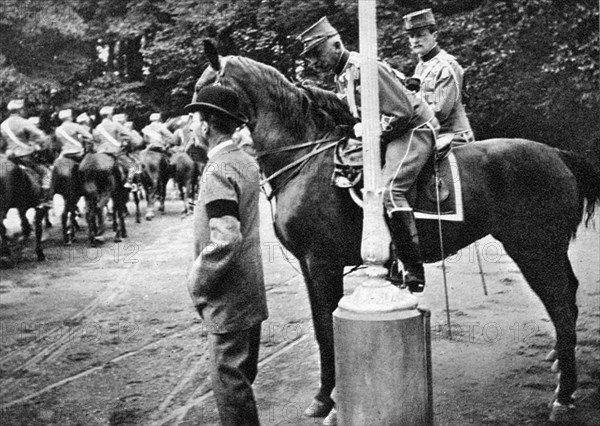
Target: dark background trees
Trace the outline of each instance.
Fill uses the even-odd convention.
[[[52,112],[64,107],[93,111],[108,102],[127,112],[140,126],[151,110],[157,109],[176,115],[189,100],[194,82],[206,65],[201,42],[206,36],[215,39],[224,53],[245,55],[274,66],[293,80],[300,47],[294,37],[322,16],[327,15],[352,50],[358,47],[357,0],[135,0],[4,0],[0,5],[0,104],[3,115],[7,101],[15,97],[25,97],[30,115],[41,115],[48,124]],[[378,0],[379,52],[381,57],[406,74],[411,74],[416,60],[409,52],[401,18],[406,13],[426,7],[432,7],[439,22],[439,41],[443,48],[458,57],[466,72],[471,99],[468,110],[477,137],[525,137],[561,147],[587,152],[598,159],[600,155],[600,89],[598,3],[594,0],[575,0],[568,2],[556,0],[458,0],[404,1]]]

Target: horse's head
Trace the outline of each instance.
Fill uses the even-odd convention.
[[[248,126],[259,149],[285,144],[291,144],[318,138],[331,131],[339,124],[347,124],[353,119],[347,107],[333,93],[315,89],[300,88],[291,83],[283,74],[273,67],[242,56],[220,56],[217,50],[211,42],[206,41],[204,48],[209,64],[197,82],[195,88],[194,100],[198,91],[207,86],[217,84],[233,89],[239,96],[241,112],[249,119]]]

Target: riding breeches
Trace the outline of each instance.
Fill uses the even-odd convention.
[[[51,169],[45,165],[35,161],[30,155],[25,155],[27,156],[11,157],[11,160],[15,163],[21,165],[28,168],[32,170],[37,174],[39,182],[42,188],[47,190],[51,187],[51,183],[52,177]]]
[[[419,173],[429,158],[434,148],[439,126],[437,119],[433,119],[415,128],[408,131],[400,137],[389,142],[386,147],[383,175],[385,185],[384,192],[384,206],[389,216],[395,211],[402,211],[411,210],[406,201],[406,194],[416,180]]]
[[[128,182],[132,182],[135,174],[137,173],[141,173],[141,168],[137,162],[127,154],[121,154],[117,156],[118,163],[125,169],[127,174],[127,178],[126,178]]]

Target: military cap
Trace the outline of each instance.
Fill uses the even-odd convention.
[[[10,111],[15,111],[24,108],[24,101],[21,99],[17,99],[15,100],[10,100],[7,106],[7,109]]]
[[[149,121],[153,122],[155,121],[159,121],[161,118],[161,114],[159,113],[152,113],[149,118]]]
[[[63,120],[67,118],[72,118],[72,110],[70,109],[64,109],[66,110],[61,110],[58,114],[58,118],[61,120]]]
[[[40,117],[38,116],[32,116],[27,119],[28,121],[36,126],[38,126],[40,122]]]
[[[432,10],[428,8],[405,15],[403,18],[405,30],[408,31],[431,26],[435,25],[435,21],[434,16]]]
[[[113,121],[123,124],[127,121],[127,118],[125,114],[119,113],[121,114],[115,114],[113,117]]]
[[[114,110],[114,107],[112,106],[105,106],[100,109],[100,115],[104,115],[102,116],[113,114]]]
[[[338,31],[331,25],[326,17],[322,17],[322,18],[298,36],[297,39],[303,43],[304,49],[300,55],[302,56],[331,37],[338,35]]]
[[[78,123],[84,123],[91,120],[87,113],[85,112],[77,116],[76,121]]]
[[[239,123],[247,123],[248,119],[244,115],[239,112],[239,99],[237,93],[228,88],[220,86],[209,86],[202,89],[196,96],[196,102],[188,104],[185,108],[186,112],[205,111],[230,118]]]

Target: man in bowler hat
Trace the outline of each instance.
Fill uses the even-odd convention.
[[[257,162],[237,146],[232,138],[236,128],[248,120],[239,112],[239,100],[235,91],[219,86],[209,86],[198,92],[195,101],[186,107],[187,112],[193,113],[193,129],[199,142],[208,148],[208,161],[201,178],[199,194],[194,213],[194,261],[188,275],[187,285],[195,307],[203,320],[203,326],[208,333],[211,361],[211,379],[221,423],[226,426],[259,425],[259,417],[252,386],[257,373],[261,325],[268,315],[264,283],[259,232],[259,170]]]

